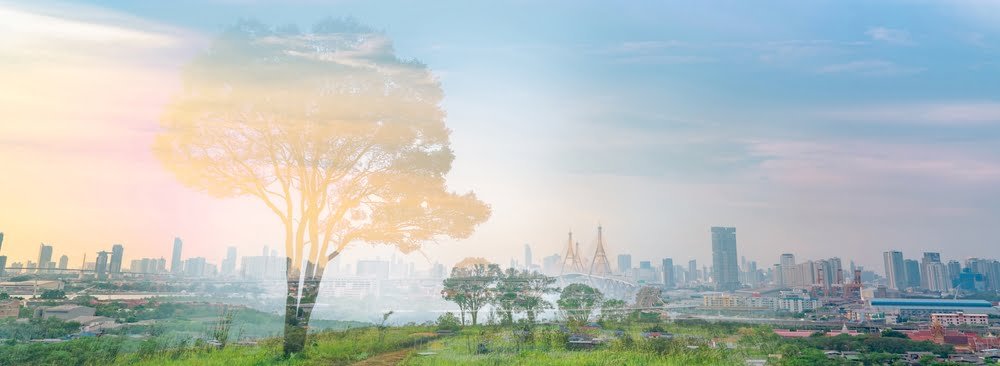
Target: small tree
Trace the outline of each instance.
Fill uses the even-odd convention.
[[[490,302],[494,294],[494,286],[500,272],[499,266],[493,264],[487,265],[477,264],[470,267],[455,267],[450,277],[444,280],[442,294],[445,300],[456,302],[463,313],[462,320],[464,326],[465,322],[464,313],[468,312],[473,326],[478,324],[478,313],[484,306]]]
[[[583,284],[572,284],[563,289],[559,299],[557,302],[561,310],[569,321],[580,323],[586,323],[595,309],[599,307],[603,299],[603,295],[596,289]]]
[[[458,331],[461,327],[460,320],[453,313],[447,312],[438,317],[437,322],[437,329],[444,331]]]
[[[388,328],[386,323],[390,316],[394,314],[394,311],[389,311],[382,314],[382,319],[377,327],[379,332],[379,338],[378,342],[381,343],[384,341],[385,334]]]
[[[603,322],[616,324],[624,322],[627,318],[629,314],[629,310],[626,303],[622,300],[616,299],[610,299],[603,302],[601,306],[600,319]]]

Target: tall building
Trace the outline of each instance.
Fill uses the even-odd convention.
[[[947,266],[939,261],[935,262],[927,262],[922,265],[922,277],[924,282],[921,286],[931,291],[942,292],[949,292],[952,288],[952,283],[949,277],[949,271]]]
[[[43,271],[49,262],[51,262],[52,256],[52,250],[53,250],[51,245],[45,245],[43,242],[40,246],[38,260],[38,271],[41,272]]]
[[[175,237],[174,242],[172,256],[171,267],[170,272],[177,274],[181,274],[182,268],[183,268],[181,256],[183,242],[179,237]]]
[[[95,263],[95,270],[94,268],[96,279],[103,280],[107,279],[108,266],[109,254],[107,251],[101,251],[97,253],[97,257]]]
[[[695,259],[693,259],[688,262],[688,277],[687,282],[690,283],[699,280],[697,263]]]
[[[194,257],[188,259],[184,261],[184,274],[189,277],[202,277],[208,275],[210,271],[208,271],[209,266],[207,263],[205,258],[201,257]]]
[[[631,254],[619,254],[618,257],[618,269],[620,273],[627,276],[632,268],[631,258]]]
[[[123,257],[123,244],[115,244],[112,248],[111,256],[109,266],[109,272],[114,274],[121,273]]]
[[[907,283],[906,278],[905,265],[902,253],[898,251],[889,251],[883,253],[885,270],[885,276],[887,280],[887,287],[898,290],[904,290]]]
[[[662,267],[663,284],[667,288],[672,288],[676,286],[674,267],[672,258],[664,258],[661,263]]]
[[[529,270],[532,268],[533,262],[532,253],[531,248],[529,244],[525,244],[524,247],[524,267]]]
[[[2,246],[4,238],[4,233],[2,232],[0,232],[0,250],[2,250]]]
[[[910,259],[905,259],[904,264],[907,282],[907,287],[912,288],[920,288],[921,277],[920,270],[920,266],[918,261]]]
[[[736,236],[734,227],[711,227],[712,241],[713,259],[712,276],[716,284],[717,289],[723,291],[730,291],[738,289],[741,285],[739,281],[739,269],[737,261]]]
[[[59,260],[58,265],[59,270],[64,270],[68,268],[68,261],[69,259],[67,255],[62,255]]]
[[[227,248],[227,253],[225,258],[222,262],[221,267],[222,273],[225,275],[236,275],[237,248],[232,246],[231,246]]]
[[[959,279],[959,276],[962,271],[961,263],[956,260],[952,260],[947,263],[949,279],[953,282]]]
[[[0,277],[2,277],[6,275],[6,271],[7,257],[5,256],[0,256]]]

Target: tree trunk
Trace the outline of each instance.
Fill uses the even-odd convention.
[[[472,324],[473,326],[477,325],[477,323],[478,309],[470,311],[470,312]]]
[[[305,346],[311,315],[318,295],[321,276],[310,276],[305,280],[300,289],[298,276],[289,276],[287,283],[288,289],[288,295],[286,299],[286,307],[283,350],[285,356],[302,352]]]

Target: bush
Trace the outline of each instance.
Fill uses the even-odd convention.
[[[451,312],[447,312],[438,317],[437,324],[437,329],[443,331],[458,331],[461,327],[461,323],[459,319]]]

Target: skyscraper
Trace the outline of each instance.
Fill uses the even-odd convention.
[[[529,270],[530,270],[532,266],[532,259],[533,261],[531,248],[529,244],[525,244],[524,247],[524,260],[525,258],[524,267]]]
[[[171,272],[175,274],[181,274],[182,266],[183,268],[181,256],[183,242],[179,237],[175,237],[174,241],[171,265]]]
[[[64,270],[68,268],[68,260],[69,260],[67,255],[62,255],[59,260],[58,267],[59,269]]]
[[[0,250],[2,250],[2,246],[4,238],[4,233],[2,232],[0,232]]]
[[[227,253],[226,257],[222,262],[222,271],[224,275],[236,275],[237,248],[231,246],[227,248]]]
[[[676,283],[674,273],[674,267],[673,263],[672,258],[664,258],[661,263],[662,269],[663,282],[666,288],[671,288],[675,287]]]
[[[6,270],[7,258],[6,256],[0,256],[0,277],[4,276],[6,274]]]
[[[712,241],[713,259],[712,276],[716,284],[716,288],[721,291],[731,291],[737,289],[741,286],[739,280],[739,269],[737,259],[735,227],[711,227]]]
[[[618,268],[620,273],[624,275],[628,275],[631,269],[632,269],[631,256],[630,254],[619,254],[618,257]]]
[[[123,244],[115,244],[112,248],[112,252],[110,260],[109,268],[109,272],[114,274],[121,273],[122,264],[123,258]]]
[[[698,270],[697,263],[695,259],[693,259],[689,261],[688,266],[688,278],[686,282],[691,283],[698,280],[699,276],[698,275]]]
[[[52,257],[52,245],[45,245],[43,242],[40,246],[38,261],[38,271],[43,272],[44,270],[51,261]]]
[[[97,257],[95,263],[95,274],[97,279],[102,280],[107,279],[107,275],[109,254],[107,251],[101,251],[97,253]]]
[[[919,288],[921,281],[920,266],[918,261],[911,259],[905,259],[904,262],[906,276],[907,282],[907,287],[912,288]]]
[[[887,282],[887,287],[898,290],[904,289],[907,283],[906,278],[905,265],[902,253],[898,251],[889,251],[883,253],[885,270]]]

